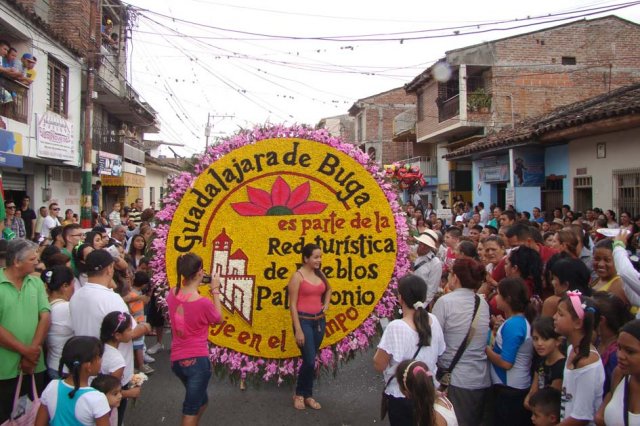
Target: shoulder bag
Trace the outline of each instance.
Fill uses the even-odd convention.
[[[475,330],[479,315],[478,316],[480,302],[480,298],[476,293],[475,299],[473,319],[466,335],[450,364],[447,368],[438,368],[436,376],[437,379],[440,384],[439,390],[445,394],[451,380],[451,374],[453,370],[462,356],[475,333]]]
[[[381,398],[380,417],[383,421],[386,416],[388,411],[389,399],[389,395],[386,394],[385,391],[391,382],[395,378],[395,374],[390,377],[386,383],[384,389],[383,387]],[[418,354],[422,347],[420,345],[410,360],[414,360]]]
[[[32,391],[34,399],[32,402],[27,393],[20,398],[20,391],[22,387],[23,375],[21,371],[17,382],[17,386],[14,398],[11,416],[8,420],[1,424],[0,426],[30,426],[35,424],[36,417],[41,403],[38,394],[35,382],[35,377],[31,373]]]

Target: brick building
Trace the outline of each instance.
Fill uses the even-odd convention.
[[[348,111],[350,116],[355,118],[355,131],[353,143],[357,144],[381,165],[388,164],[410,158],[414,156],[412,142],[394,142],[394,118],[409,109],[415,108],[415,97],[405,92],[404,88],[400,87],[357,100]]]
[[[131,24],[127,9],[120,0],[0,0],[0,39],[6,39],[22,53],[31,53],[38,58],[36,79],[30,87],[21,86],[5,76],[0,76],[0,83],[18,95],[11,108],[2,110],[9,136],[21,141],[19,161],[0,163],[0,170],[10,196],[18,201],[26,194],[30,195],[34,206],[45,205],[54,201],[79,213],[81,204],[81,147],[87,134],[92,135],[93,181],[103,180],[103,207],[108,209],[113,201],[131,202],[144,194],[146,169],[142,140],[143,133],[159,131],[156,113],[136,92],[126,80],[127,40]],[[85,114],[90,105],[92,120],[87,123]],[[93,76],[94,85],[89,88],[89,75]],[[47,134],[56,134],[48,140]]]
[[[37,59],[34,69],[37,75],[29,85],[7,74],[0,74],[0,86],[5,93],[12,93],[12,100],[3,104],[0,108],[2,127],[0,131],[0,169],[5,191],[5,197],[18,203],[28,194],[35,209],[52,201],[57,201],[62,209],[71,208],[78,212],[80,207],[80,153],[79,144],[82,126],[82,108],[81,97],[82,85],[83,53],[75,43],[75,35],[81,32],[79,20],[61,21],[63,2],[50,2],[46,12],[36,8],[36,4],[44,7],[44,2],[8,0],[0,2],[0,37],[18,51],[18,58],[25,54],[30,54]],[[51,21],[44,20],[41,15],[50,12],[52,17]]]
[[[578,21],[546,29],[492,41],[446,52],[445,57],[416,77],[404,88],[417,99],[416,145],[427,144],[434,145],[440,157],[501,129],[549,112],[561,106],[589,98],[640,80],[640,57],[632,54],[640,43],[640,25],[614,16]],[[515,194],[524,207],[557,203],[568,198],[567,173],[563,165],[569,164],[567,146],[550,147],[537,154],[544,174],[536,185],[518,188],[514,184],[509,149],[484,153],[481,149],[472,155],[456,155],[438,163],[438,194],[445,199],[460,193],[465,200],[484,201],[487,206],[493,202],[503,205]]]

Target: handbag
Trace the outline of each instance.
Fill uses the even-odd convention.
[[[389,395],[386,394],[385,391],[393,379],[394,379],[395,375],[392,375],[388,380],[385,385],[382,391],[381,399],[380,412],[380,417],[383,421],[388,412],[389,399]],[[414,360],[423,346],[419,346],[411,359]],[[1,426],[5,425],[0,425]]]
[[[440,384],[439,391],[445,393],[451,381],[451,375],[453,370],[465,351],[472,338],[475,333],[475,326],[477,322],[480,302],[480,298],[476,293],[475,298],[473,319],[467,333],[448,368],[439,368],[436,374],[436,378]]]
[[[31,374],[33,401],[29,398],[28,393],[20,397],[20,391],[22,386],[23,374],[21,371],[17,384],[12,411],[10,418],[1,424],[0,426],[31,426],[35,424],[35,422],[39,408],[41,404],[37,391],[34,375]]]

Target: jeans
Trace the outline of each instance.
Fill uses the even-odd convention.
[[[313,382],[315,371],[315,359],[325,333],[326,322],[324,317],[314,320],[303,319],[302,317],[315,317],[322,313],[311,314],[302,312],[298,312],[300,324],[304,335],[304,344],[301,349],[301,354],[303,362],[298,374],[296,389],[295,394],[307,398],[312,396]]]
[[[185,387],[186,393],[182,411],[183,415],[197,415],[200,408],[208,403],[207,387],[212,374],[211,361],[207,356],[178,360],[172,362],[172,372],[178,377]]]

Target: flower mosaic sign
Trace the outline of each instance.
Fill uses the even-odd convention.
[[[404,235],[406,227],[390,184],[384,182],[384,172],[368,162],[366,155],[353,146],[344,144],[322,132],[301,127],[292,129],[273,126],[240,134],[206,152],[193,174],[183,174],[174,180],[168,205],[159,215],[171,223],[159,226],[155,249],[165,253],[164,260],[157,256],[153,262],[155,282],[173,287],[177,278],[176,263],[179,255],[188,251],[203,257],[206,272],[220,275],[223,322],[210,328],[213,361],[241,374],[259,374],[265,380],[293,375],[300,351],[295,342],[289,310],[288,281],[301,264],[301,250],[305,244],[316,243],[323,252],[322,268],[332,287],[331,305],[326,317],[327,326],[319,361],[329,367],[352,351],[367,348],[379,317],[390,316],[395,300],[390,291],[398,278],[408,270],[406,241],[397,235]],[[201,293],[208,296],[205,285]]]

